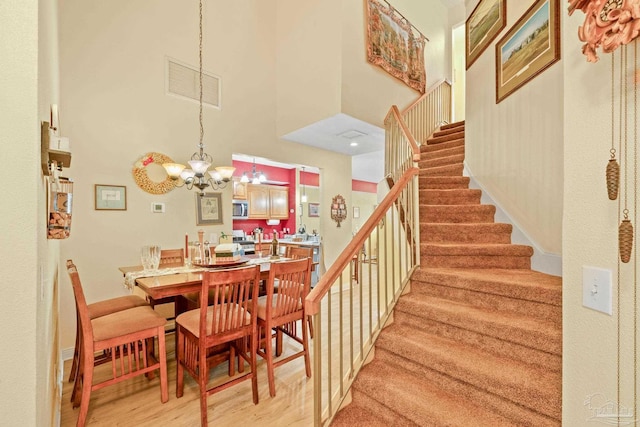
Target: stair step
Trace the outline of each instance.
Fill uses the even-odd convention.
[[[433,133],[433,137],[438,137],[446,135],[464,130],[464,125],[459,125],[452,127],[446,128],[436,131]]]
[[[481,268],[477,269],[427,268],[423,266],[416,270],[411,279],[415,281],[438,284],[445,283],[449,286],[462,289],[469,289],[494,295],[498,295],[562,307],[562,278],[532,270],[508,270]]]
[[[447,130],[452,128],[463,127],[465,126],[465,120],[460,121],[442,125],[440,128],[440,130]]]
[[[400,300],[395,309],[407,313],[416,313],[420,316],[495,338],[511,343],[538,349],[553,354],[560,354],[562,337],[561,330],[558,322],[530,317],[523,314],[490,307],[478,307],[468,303],[419,294],[412,292]]]
[[[463,130],[445,135],[444,136],[434,137],[427,139],[426,144],[429,145],[437,144],[454,140],[460,139],[464,139],[465,135],[465,133],[464,128]]]
[[[478,348],[471,348],[420,330],[415,330],[399,324],[393,324],[385,329],[386,333],[379,336],[376,346],[464,382],[472,386],[555,419],[561,419],[561,374],[525,364],[509,358],[500,357]],[[409,393],[414,388],[405,386],[411,382],[401,383]],[[380,375],[383,382],[388,378],[384,375]],[[381,363],[371,368],[378,368]]]
[[[441,425],[442,420],[447,420],[447,425],[458,426],[480,425],[487,426],[502,426],[515,425],[508,422],[507,419],[460,397],[443,391],[427,381],[416,381],[416,377],[411,373],[397,366],[378,362],[374,361],[362,369],[361,373],[355,381],[353,387],[356,391],[365,390],[368,397],[376,401],[381,407],[376,413],[391,409],[416,425],[422,426],[429,425]],[[401,422],[396,425],[407,425]]]
[[[496,223],[479,223],[475,224],[459,223],[425,223],[420,225],[420,238],[421,242],[432,243],[511,243],[511,238],[512,227],[510,224]]]
[[[440,166],[458,164],[458,163],[463,164],[465,157],[464,153],[462,154],[458,154],[450,156],[442,157],[435,158],[427,160],[420,160],[418,163],[418,167],[422,169],[432,168]]]
[[[444,157],[448,157],[460,155],[464,156],[465,150],[464,144],[463,145],[455,146],[447,148],[441,150],[427,151],[421,151],[420,157],[420,161],[435,160]]]
[[[456,176],[419,176],[419,189],[447,189],[464,188],[468,188],[470,180],[470,177]]]
[[[511,358],[520,362],[536,366],[540,366],[553,372],[562,372],[562,356],[555,351],[552,353],[528,346],[504,340],[488,335],[479,333],[462,326],[449,324],[445,320],[432,318],[425,316],[421,313],[411,312],[406,312],[401,306],[394,311],[394,323],[405,325],[414,329],[420,329],[428,331],[432,334],[470,346],[485,349],[498,356]]]
[[[385,407],[375,400],[371,398],[365,393],[352,389],[352,393],[353,399],[352,403],[339,411],[331,422],[331,427],[379,427],[396,426],[411,427],[419,425],[412,422],[400,414],[390,409]]]
[[[523,269],[530,268],[533,250],[530,246],[510,244],[443,244],[421,243],[421,264],[428,267],[467,268],[490,268]]]
[[[463,152],[465,145],[465,139],[459,139],[448,142],[432,145],[422,144],[420,147],[420,151],[421,155],[435,155],[447,150],[458,149],[462,148]]]
[[[465,382],[435,370],[426,365],[414,362],[406,357],[380,347],[376,347],[376,359],[385,364],[399,367],[413,373],[416,378],[422,378],[426,379],[440,389],[445,390],[468,401],[511,420],[520,426],[551,427],[558,427],[562,424],[559,419],[553,419],[536,411],[514,403],[499,396],[470,385]],[[449,424],[444,419],[437,426]],[[477,423],[473,423],[468,426],[482,426]],[[506,424],[497,424],[490,427],[498,427]]]
[[[477,189],[428,189],[419,191],[419,198],[420,204],[427,205],[461,205],[480,204],[480,200],[482,195],[482,191]]]
[[[493,223],[496,209],[494,205],[466,205],[462,206],[448,205],[428,205],[420,204],[419,209],[419,215],[421,227],[423,223]]]
[[[419,174],[422,176],[462,176],[463,168],[463,163],[449,165],[434,167],[427,169],[421,169]]]

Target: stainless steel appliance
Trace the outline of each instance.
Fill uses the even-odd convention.
[[[248,218],[248,202],[245,200],[232,200],[232,218],[235,220],[243,220]]]

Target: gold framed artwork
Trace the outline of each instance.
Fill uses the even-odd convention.
[[[506,10],[507,4],[506,0],[481,0],[477,5],[465,23],[466,53],[466,69],[469,69],[472,65],[497,36],[506,27]]]
[[[127,210],[126,199],[126,186],[95,184],[95,210]]]
[[[500,102],[560,59],[560,27],[559,0],[537,0],[502,38],[496,45],[496,103]]]
[[[311,217],[319,217],[319,203],[308,203],[308,216]]]
[[[203,195],[196,194],[196,225],[201,226],[223,224],[221,193],[206,193]]]

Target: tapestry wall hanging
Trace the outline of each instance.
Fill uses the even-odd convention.
[[[426,74],[424,60],[425,43],[429,40],[419,31],[401,14],[385,1],[386,6],[377,0],[365,0],[367,5],[367,61],[380,67],[393,76],[402,81],[407,85],[421,93],[425,93],[426,87]]]

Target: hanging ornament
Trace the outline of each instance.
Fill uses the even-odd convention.
[[[615,157],[615,155],[612,151],[612,157],[609,161],[606,168],[606,177],[608,196],[610,200],[616,200],[618,196],[619,183],[620,173],[620,167]]]
[[[628,219],[624,219],[621,223],[619,227],[619,248],[621,261],[624,263],[629,263],[633,245],[633,227],[631,221]]]

